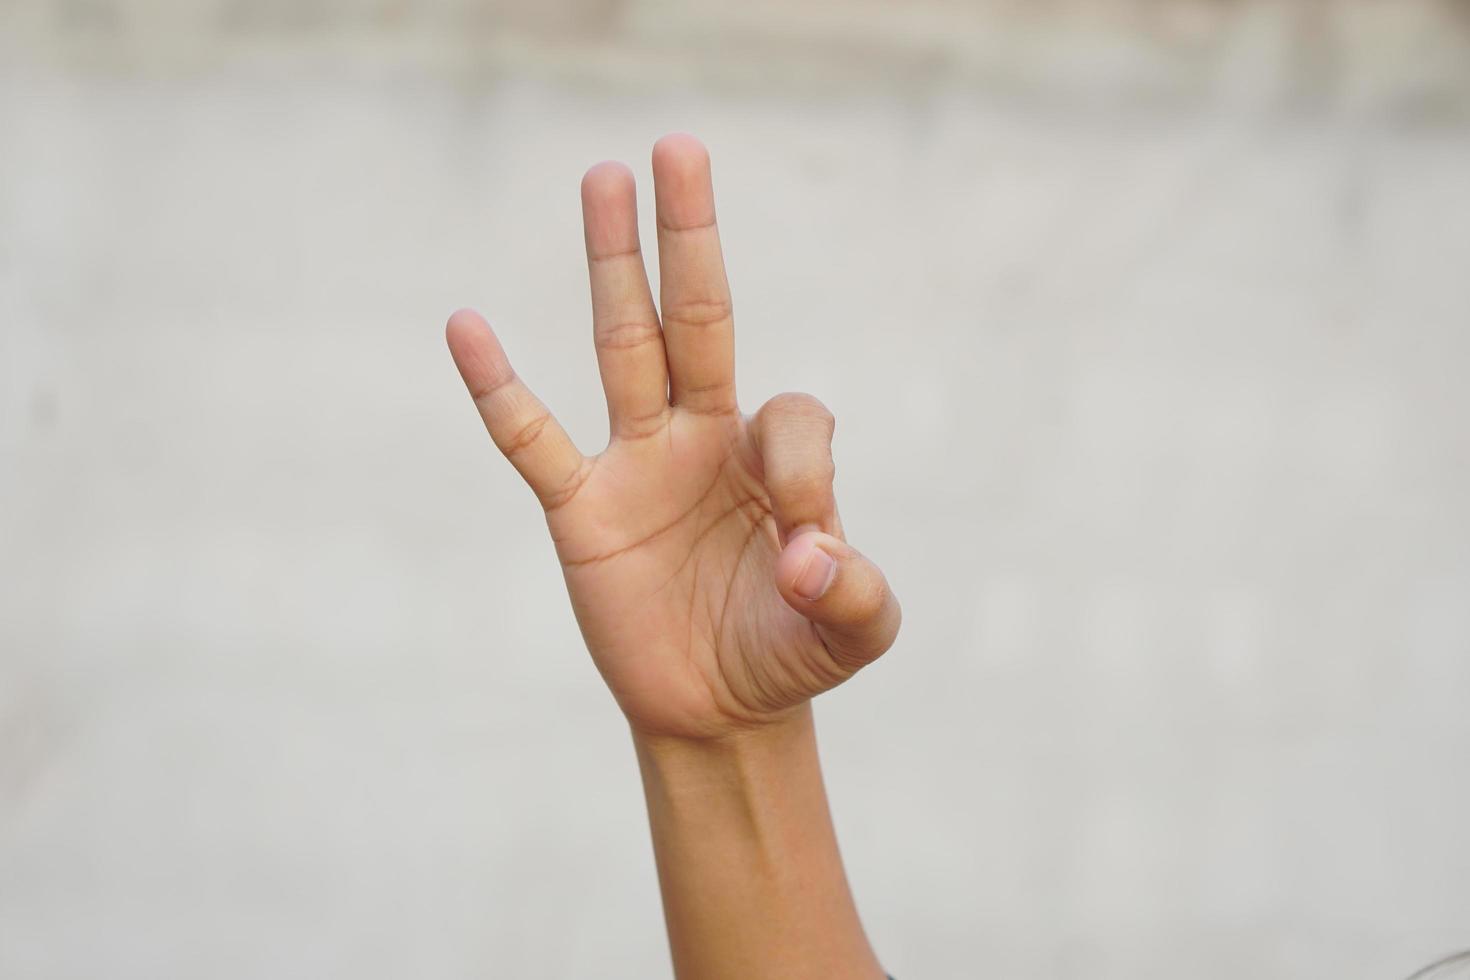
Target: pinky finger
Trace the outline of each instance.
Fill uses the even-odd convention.
[[[547,509],[565,503],[578,489],[586,460],[551,413],[515,374],[497,338],[481,315],[469,310],[459,310],[449,318],[445,337],[456,365],[494,443],[509,460]]]

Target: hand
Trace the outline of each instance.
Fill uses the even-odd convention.
[[[637,734],[714,738],[781,720],[816,695],[839,684],[890,648],[899,627],[900,609],[878,568],[845,543],[833,495],[832,416],[811,395],[777,395],[752,417],[743,417],[736,403],[731,304],[717,231],[708,155],[695,138],[676,134],[659,140],[653,151],[662,316],[655,309],[640,250],[633,174],[620,164],[602,163],[588,171],[581,186],[596,349],[610,417],[610,443],[599,456],[585,457],[512,369],[494,333],[476,313],[460,310],[448,320],[447,339],[455,361],[492,438],[541,500],[587,648]]]

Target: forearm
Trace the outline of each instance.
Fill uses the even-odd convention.
[[[678,980],[718,980],[722,978],[830,978],[878,980],[885,976],[864,934],[844,874],[822,782],[811,709],[806,704],[785,721],[715,742],[635,737],[645,791],[674,966]]]

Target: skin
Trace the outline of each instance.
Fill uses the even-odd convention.
[[[634,177],[621,163],[600,163],[586,173],[581,188],[596,351],[609,412],[610,442],[598,456],[584,456],[512,369],[497,336],[479,314],[461,309],[447,323],[448,347],[492,438],[541,501],[576,616],[591,656],[630,723],[644,781],[676,974],[682,980],[734,977],[883,977],[853,909],[828,813],[809,702],[888,650],[899,628],[899,606],[879,569],[845,542],[832,493],[832,415],[809,394],[781,394],[747,417],[735,400],[733,315],[716,222],[708,153],[695,138],[680,134],[661,138],[652,151],[661,294],[655,307],[639,242]]]

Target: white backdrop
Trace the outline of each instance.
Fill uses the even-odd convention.
[[[991,4],[698,4],[76,2],[7,4],[0,22],[0,978],[648,977],[668,974],[635,763],[621,721],[581,648],[536,505],[484,437],[441,343],[442,319],[459,304],[484,309],[522,371],[588,450],[606,438],[588,323],[576,181],[599,158],[627,159],[646,183],[648,145],[665,130],[691,129],[710,143],[736,305],[744,407],[787,388],[814,391],[838,414],[839,499],[852,541],[882,562],[905,604],[906,630],[890,656],[818,706],[836,820],[868,927],[889,969],[910,978],[1394,978],[1470,941],[1470,404],[1463,378],[1470,351],[1470,54],[1459,3],[1082,3],[1026,13]]]

